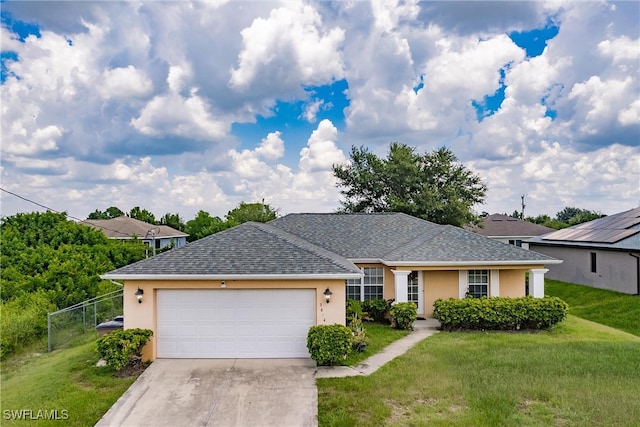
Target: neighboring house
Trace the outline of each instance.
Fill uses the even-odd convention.
[[[434,301],[439,298],[463,298],[468,293],[478,296],[525,296],[525,274],[529,272],[531,294],[536,297],[543,297],[545,265],[562,262],[549,257],[495,241],[456,227],[439,225],[400,213],[380,214],[291,214],[265,224],[249,222],[190,243],[186,246],[105,274],[102,278],[124,281],[125,328],[147,328],[154,331],[154,337],[144,350],[145,358],[195,358],[308,357],[306,337],[309,327],[318,324],[345,324],[345,299],[393,299],[398,302],[412,301],[417,305],[419,316],[432,316]]]
[[[564,260],[563,264],[550,266],[548,278],[631,294],[640,294],[640,207],[601,218],[540,236],[529,240],[530,250]]]
[[[184,247],[187,242],[187,234],[166,225],[155,225],[125,216],[121,216],[113,219],[88,219],[80,223],[100,230],[110,239],[124,240],[139,239],[152,248],[159,249],[172,245],[176,248]]]
[[[552,232],[554,229],[527,221],[501,214],[493,214],[484,218],[481,226],[475,226],[469,227],[469,230],[490,238],[524,248],[529,250],[529,244],[524,240],[537,236]]]

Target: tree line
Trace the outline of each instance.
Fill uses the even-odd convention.
[[[277,218],[278,210],[265,203],[249,203],[241,202],[238,206],[228,212],[223,220],[217,216],[213,216],[204,210],[200,210],[193,219],[185,222],[178,213],[167,213],[158,219],[150,211],[136,206],[127,213],[117,207],[112,206],[102,211],[97,209],[89,215],[86,219],[109,219],[126,216],[155,225],[166,225],[189,235],[187,239],[190,242],[249,221],[260,222],[267,222]]]

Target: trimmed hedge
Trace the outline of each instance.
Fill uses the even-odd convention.
[[[126,366],[134,356],[140,357],[142,348],[153,334],[152,330],[144,329],[127,329],[113,332],[100,337],[97,342],[98,351],[101,357],[106,361],[107,365],[115,370],[119,370]]]
[[[339,364],[344,360],[351,350],[353,337],[352,331],[348,327],[337,324],[332,325],[318,325],[310,327],[307,337],[307,347],[312,358],[317,364],[322,366]]]
[[[568,306],[565,302],[556,297],[535,298],[529,296],[517,298],[493,297],[489,298],[439,299],[435,301],[433,317],[440,321],[443,330],[458,330],[462,329],[485,330],[528,330],[549,329],[565,318]]]
[[[411,302],[404,302],[400,303],[393,304],[389,310],[392,322],[392,326],[397,329],[412,330],[414,321],[417,319],[417,307],[415,303]]]
[[[382,323],[387,322],[386,316],[390,307],[390,302],[383,299],[372,299],[370,300],[366,300],[362,302],[363,311],[367,313],[369,318],[374,321]]]

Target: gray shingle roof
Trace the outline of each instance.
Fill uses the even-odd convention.
[[[456,227],[439,225],[400,213],[383,213],[379,214],[291,214],[268,223],[352,260],[376,259],[391,263],[414,262],[419,265],[472,262],[503,263],[543,263],[556,260],[550,257],[497,241]]]
[[[279,276],[288,275],[336,275],[337,277],[359,275],[360,271],[352,262],[338,255],[270,225],[249,222],[209,236],[191,243],[185,246],[121,268],[104,275],[105,278],[124,278],[131,275],[141,276],[152,275],[164,276],[253,275]]]
[[[483,227],[471,227],[470,231],[486,236],[536,236],[549,233],[554,231],[554,229],[544,226],[508,216],[499,214],[492,214],[483,219]]]

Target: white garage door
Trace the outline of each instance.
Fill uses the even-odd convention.
[[[253,290],[222,289],[218,290],[167,290],[157,290],[157,338],[159,358],[289,358],[310,357],[305,344],[308,328],[315,324],[315,289],[287,289]]]

